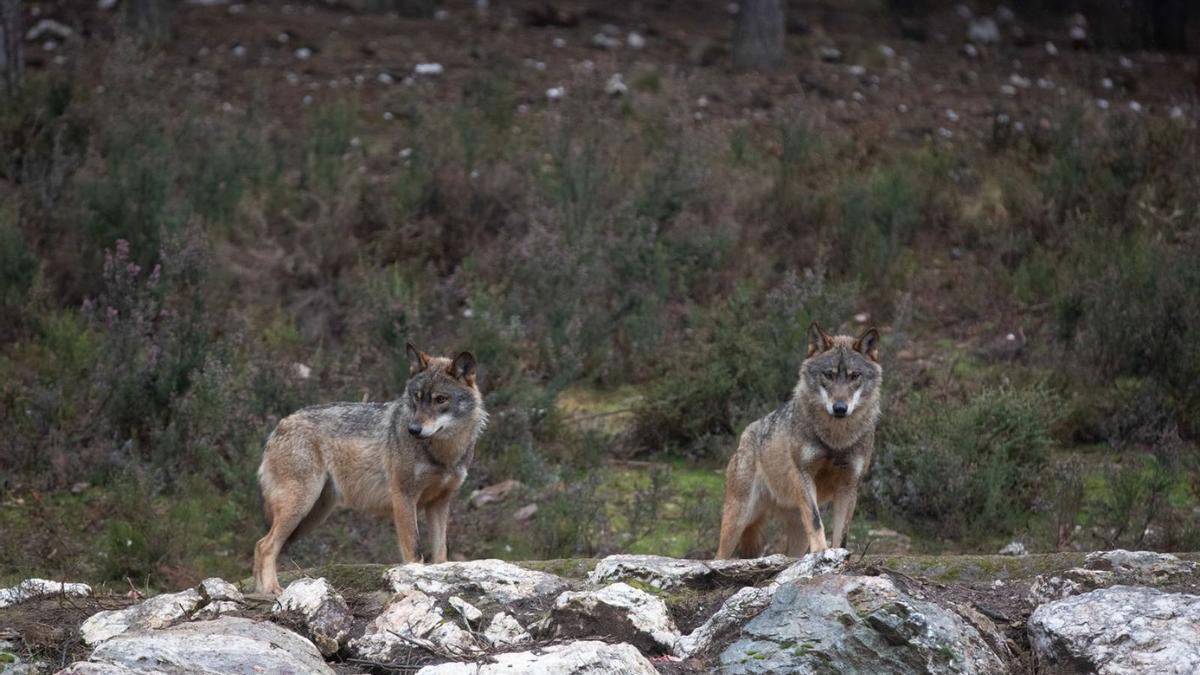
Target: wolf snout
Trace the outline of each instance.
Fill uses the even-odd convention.
[[[408,432],[415,437],[422,438],[423,430],[423,426],[419,424],[413,423],[408,425]]]
[[[839,418],[846,417],[849,409],[847,403],[843,402],[835,402],[832,407],[832,411],[834,416]]]

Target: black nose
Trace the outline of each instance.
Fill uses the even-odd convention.
[[[833,406],[833,413],[835,417],[845,417],[848,411],[848,407],[846,403],[840,402],[835,402]]]
[[[422,426],[414,423],[409,425],[408,428],[409,433],[414,436],[420,436],[422,432]]]

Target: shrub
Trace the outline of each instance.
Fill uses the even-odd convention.
[[[889,419],[880,437],[867,493],[874,513],[897,518],[930,535],[958,539],[1010,532],[1024,524],[1035,501],[1050,445],[1050,430],[1059,402],[1047,388],[1037,386],[1025,389],[988,389],[967,401],[952,402],[921,398],[911,405],[905,418]]]

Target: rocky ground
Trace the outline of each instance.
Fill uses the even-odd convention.
[[[1200,661],[1200,555],[1124,551],[1018,556],[852,556],[840,548],[797,560],[778,555],[751,560],[706,561],[635,555],[521,563],[484,560],[427,565],[335,565],[286,575],[287,590],[277,599],[245,593],[249,586],[209,578],[196,587],[157,596],[93,594],[88,586],[33,579],[0,593],[0,662],[4,673],[265,672],[417,672],[425,674],[516,672],[578,673],[791,672],[1196,672]]]

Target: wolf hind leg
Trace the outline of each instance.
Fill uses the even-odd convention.
[[[338,495],[332,479],[327,475],[324,484],[316,501],[308,512],[297,525],[285,543],[284,548],[309,533],[324,522],[337,505]]]
[[[277,576],[277,559],[284,546],[302,522],[308,517],[323,494],[326,480],[324,472],[305,479],[295,479],[273,484],[270,490],[264,489],[264,501],[271,525],[267,534],[256,543],[254,569],[256,592],[278,594],[282,592]]]

